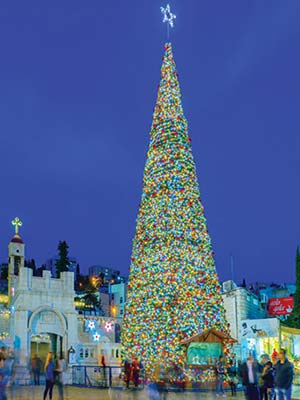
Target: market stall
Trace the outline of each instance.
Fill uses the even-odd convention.
[[[208,329],[197,335],[188,339],[182,343],[186,349],[186,373],[187,381],[193,383],[197,383],[206,388],[212,387],[215,383],[216,378],[215,373],[215,367],[220,355],[226,355],[230,346],[237,341],[224,332],[219,332],[213,329]]]
[[[297,363],[300,355],[300,329],[290,328],[286,326],[278,318],[267,318],[269,319],[243,320],[241,323],[242,349],[242,359],[245,359],[250,354],[259,359],[262,354],[267,354],[271,356],[275,348],[278,351],[281,346],[287,351],[287,356],[293,361]]]
[[[262,354],[266,354],[271,355],[274,349],[279,349],[280,345],[280,323],[279,319],[275,318],[270,318],[266,319],[250,319],[241,321],[241,330],[242,360],[245,360],[250,354],[255,358],[259,359]]]

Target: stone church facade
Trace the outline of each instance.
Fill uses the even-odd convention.
[[[33,276],[33,269],[24,267],[25,255],[25,245],[17,230],[8,246],[9,257],[8,276],[8,303],[10,315],[7,328],[8,334],[7,338],[4,342],[13,350],[16,361],[22,371],[22,375],[30,380],[29,371],[30,360],[36,353],[44,362],[47,352],[51,351],[58,356],[62,354],[68,362],[69,368],[73,365],[97,365],[101,356],[105,355],[108,365],[120,365],[120,344],[115,342],[115,330],[118,326],[112,317],[85,317],[77,313],[74,302],[75,293],[74,288],[74,272],[62,272],[60,278],[51,278],[51,271],[43,271],[42,277]],[[69,358],[70,350],[73,355]]]

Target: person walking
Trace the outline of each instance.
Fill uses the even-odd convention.
[[[241,375],[242,381],[244,388],[245,396],[247,400],[260,400],[260,394],[258,384],[258,379],[259,369],[258,364],[256,360],[254,360],[253,356],[249,356],[246,362],[242,364],[241,371]]]
[[[40,358],[39,358],[37,354],[35,354],[31,361],[31,368],[33,376],[34,385],[40,385],[40,375],[42,367],[42,362]]]
[[[130,362],[126,359],[124,362],[124,376],[125,374],[124,380],[126,384],[126,387],[128,390],[130,382],[132,375],[132,367]]]
[[[107,365],[106,358],[103,352],[101,355],[100,364],[102,368],[103,372],[103,379],[105,389],[107,386],[108,388],[107,379]]]
[[[261,393],[261,400],[272,400],[274,397],[274,378],[275,372],[271,361],[268,361],[265,365],[261,375],[263,382],[260,393]]]
[[[6,387],[9,380],[8,373],[8,372],[4,365],[5,361],[5,353],[1,351],[0,354],[0,400],[7,400],[7,398]]]
[[[237,369],[235,365],[233,360],[230,360],[230,361],[227,368],[227,372],[229,379],[229,383],[231,390],[231,394],[232,396],[236,396],[237,392],[237,385],[238,381],[237,374]]]
[[[226,397],[226,395],[223,388],[223,383],[226,371],[224,367],[223,357],[222,354],[219,358],[219,359],[216,364],[216,381],[217,385],[216,390],[216,395],[217,397],[220,396]]]
[[[132,377],[134,385],[134,387],[138,387],[139,383],[140,371],[140,362],[138,358],[136,357],[135,357],[132,362]]]
[[[53,352],[48,352],[44,368],[45,372],[46,385],[45,388],[43,396],[43,400],[46,400],[46,398],[49,391],[49,399],[52,400],[52,396],[54,381],[54,369],[55,367],[53,359]]]
[[[289,361],[286,355],[286,349],[280,349],[278,356],[278,360],[275,366],[275,392],[278,400],[291,400],[292,385],[294,372],[293,364]]]
[[[56,381],[58,386],[59,400],[64,400],[64,373],[66,370],[66,362],[62,354],[61,354],[59,359],[57,361],[57,365],[55,370],[56,374]]]

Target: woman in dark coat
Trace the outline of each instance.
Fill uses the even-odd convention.
[[[262,373],[261,377],[263,381],[263,385],[261,389],[261,400],[272,400],[274,397],[274,380],[275,372],[271,361],[268,361],[265,365],[263,370]]]

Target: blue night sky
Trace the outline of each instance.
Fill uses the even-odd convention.
[[[1,187],[0,236],[0,260],[6,261],[8,243],[14,232],[9,222],[17,215],[25,223],[20,233],[25,242],[27,258],[35,258],[39,265],[56,253],[58,240],[65,240],[84,271],[93,263],[115,267],[124,273],[128,271],[136,217],[142,189],[142,180],[153,110],[158,86],[166,31],[160,12],[161,1],[153,0],[78,1],[72,0],[44,2],[19,0],[1,3],[0,10],[1,60],[0,65],[0,177]],[[276,0],[271,2],[227,0],[173,0],[169,3],[177,16],[176,25],[171,35],[183,98],[184,111],[188,121],[202,198],[215,253],[218,272],[222,280],[230,278],[230,254],[234,254],[235,268],[234,277],[239,283],[244,276],[249,281],[293,281],[295,252],[300,239],[299,211],[300,207],[300,120],[300,55],[300,2]]]

